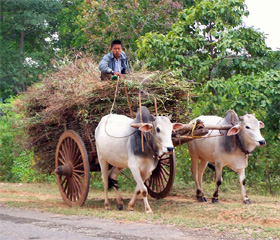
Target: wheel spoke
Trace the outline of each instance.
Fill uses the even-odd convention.
[[[169,156],[164,156],[166,157],[163,157],[158,160],[159,162],[169,159]]]
[[[158,178],[159,182],[159,188],[161,192],[164,188],[164,183],[163,178],[160,171],[159,172]]]
[[[169,168],[170,164],[170,163],[161,162],[161,165],[168,166]]]
[[[64,153],[64,158],[66,162],[68,159],[68,153],[66,148],[65,150],[65,147],[66,141],[63,141],[61,145],[63,153]]]
[[[61,181],[61,186],[63,186],[67,178],[65,175],[64,178],[62,182]]]
[[[72,190],[73,187],[72,183],[72,179],[69,179],[69,189],[68,187],[69,191],[69,195],[68,197],[72,202],[72,195],[73,191]]]
[[[76,191],[77,195],[77,201],[82,193],[81,192],[82,187],[81,189],[81,184],[75,175],[73,175],[73,181],[75,184]]]
[[[156,192],[158,192],[158,186],[159,188],[158,183],[158,176],[156,176],[155,179],[156,188]]]
[[[81,153],[80,153],[78,145],[74,143],[73,150],[74,154],[73,152],[73,162],[74,166],[77,161],[78,159],[78,156],[81,156]]]
[[[162,170],[169,176],[170,176],[170,172],[163,166],[162,165]]]
[[[84,187],[83,182],[84,180],[80,175],[74,174],[75,177],[81,192],[83,191]]]
[[[72,166],[76,169],[79,168],[79,167],[84,165],[84,163],[82,161],[81,163],[75,166],[76,165]]]
[[[65,154],[61,151],[63,150],[59,150],[59,153],[64,160],[65,163]]]
[[[81,153],[78,158],[73,162],[73,166],[77,165],[75,164],[78,163],[79,163],[82,157]],[[83,160],[82,159],[82,161],[83,161]]]
[[[75,169],[74,171],[77,173],[84,173],[84,170],[79,170]]]
[[[66,162],[65,161],[63,158],[58,158],[59,162],[63,164],[59,164],[61,165],[65,165]]]
[[[76,186],[76,183],[73,176],[72,178],[73,192],[73,201],[75,201],[76,202],[78,198],[77,196],[78,194],[78,190]]]
[[[166,174],[163,170],[162,168],[165,168],[161,166],[160,171],[161,172],[163,177],[164,177],[165,182],[169,182],[168,181]]]
[[[67,191],[68,187],[68,177],[65,177],[65,184],[63,190],[65,193]]]

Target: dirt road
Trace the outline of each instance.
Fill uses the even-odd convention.
[[[179,191],[163,200],[148,199],[154,211],[154,215],[146,215],[143,209],[143,200],[138,198],[134,212],[126,210],[121,211],[117,209],[114,192],[110,192],[111,211],[105,211],[104,206],[103,190],[90,189],[88,200],[83,207],[68,207],[61,198],[56,185],[43,183],[24,184],[0,183],[0,240],[21,239],[64,239],[68,240],[77,239],[162,239],[210,240],[221,239],[227,240],[254,239],[280,239],[280,201],[279,197],[256,196],[250,195],[253,202],[250,206],[240,203],[239,194],[226,194],[225,199],[221,193],[221,204],[199,203],[192,197],[185,196]],[[124,206],[127,206],[131,196],[132,192],[123,192]]]
[[[230,239],[225,236],[209,236],[207,232],[188,231],[177,228],[173,226],[135,223],[125,223],[112,220],[108,220],[91,217],[71,216],[59,215],[55,214],[16,208],[7,208],[0,204],[0,224],[1,228],[0,235],[0,239],[6,240],[25,239],[60,239],[75,240],[118,239],[138,240],[145,239],[178,239],[192,240],[207,239]]]

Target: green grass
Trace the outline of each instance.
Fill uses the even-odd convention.
[[[182,228],[210,230],[219,233],[223,232],[240,236],[240,238],[261,239],[280,239],[280,197],[250,195],[253,204],[247,205],[242,204],[240,197],[240,191],[233,192],[228,190],[220,192],[220,204],[204,203],[197,203],[194,197],[195,190],[193,185],[180,187],[176,185],[173,190],[171,196],[165,199],[157,200],[149,198],[149,202],[154,212],[153,216],[144,213],[144,207],[143,200],[139,197],[135,206],[135,211],[131,212],[125,210],[132,195],[132,191],[121,191],[124,201],[124,211],[118,211],[115,199],[115,194],[113,190],[109,194],[111,206],[111,211],[104,210],[104,194],[102,190],[91,188],[89,194],[88,198],[83,207],[79,207],[69,208],[63,201],[56,185],[52,183],[46,184],[42,183],[26,184],[22,184],[0,183],[0,203],[12,207],[19,207],[44,211],[67,215],[79,215],[90,216],[113,219],[121,221],[142,222],[150,222],[158,224],[171,224]],[[205,186],[205,193],[209,200],[212,193],[213,185]]]

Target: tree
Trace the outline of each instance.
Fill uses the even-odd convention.
[[[46,38],[49,38],[57,31],[56,18],[57,13],[61,11],[61,5],[60,1],[52,0],[23,0],[19,1],[7,0],[1,0],[1,36],[0,34],[1,46],[0,93],[3,98],[7,97],[12,94],[19,93],[26,90],[27,85],[29,85],[33,82],[38,80],[39,75],[47,69],[49,65],[49,61],[53,53],[53,49],[50,45],[50,42],[46,41]]]
[[[184,9],[179,15],[179,20],[173,24],[171,31],[164,35],[157,32],[152,33],[148,33],[138,41],[138,55],[140,59],[144,59],[147,63],[148,67],[164,69],[169,68],[174,70],[180,69],[183,75],[188,79],[203,82],[210,80],[213,76],[225,76],[230,77],[234,74],[238,73],[243,74],[265,70],[266,66],[263,56],[269,55],[268,49],[265,44],[265,38],[264,34],[253,29],[242,26],[242,17],[249,14],[243,0],[227,0],[223,1],[217,0],[205,0],[199,1],[190,8]]]
[[[178,12],[180,12],[183,8],[194,4],[194,0],[179,0],[175,1],[165,0],[143,0],[139,1],[111,0],[104,0],[102,1],[84,1],[83,12],[78,16],[78,21],[85,34],[88,38],[87,43],[85,46],[88,51],[92,51],[100,57],[107,51],[111,41],[115,38],[123,40],[126,48],[126,52],[131,56],[135,56],[136,46],[136,40],[144,34],[153,30],[164,33],[171,29],[172,24],[177,20]]]
[[[58,36],[59,40],[56,45],[60,49],[62,53],[68,52],[70,50],[83,50],[86,44],[88,39],[80,23],[79,24],[80,19],[83,14],[84,0],[71,0],[73,1],[65,0],[61,0],[61,1],[63,7],[62,11],[58,15],[57,19],[58,29]]]

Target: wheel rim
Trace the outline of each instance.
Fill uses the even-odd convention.
[[[160,199],[166,197],[171,190],[174,182],[175,174],[175,154],[174,152],[171,154],[162,156],[158,161],[157,167],[156,167],[152,173],[152,174],[149,179],[146,180],[145,184],[148,190],[149,195],[154,198]]]
[[[87,197],[89,188],[89,175],[90,177],[88,158],[83,141],[76,132],[69,130],[64,132],[60,138],[58,143],[56,152],[55,169],[57,181],[61,195],[65,202],[70,206],[79,206],[83,205]]]

